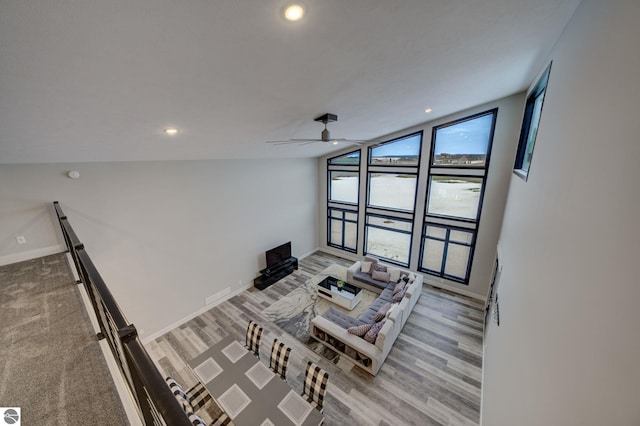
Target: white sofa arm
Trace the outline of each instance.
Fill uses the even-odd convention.
[[[347,269],[347,275],[346,279],[347,283],[352,284],[356,283],[355,282],[353,277],[355,273],[359,272],[361,269],[361,262],[357,261]]]

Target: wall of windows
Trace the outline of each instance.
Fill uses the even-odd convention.
[[[360,260],[365,253],[377,256],[386,262],[422,272],[428,283],[484,297],[488,287],[505,204],[520,130],[525,94],[521,93],[394,134],[378,143],[321,159],[319,173],[327,187],[321,189],[327,208],[327,215],[320,225],[326,236],[326,247],[339,250],[348,257]]]
[[[352,252],[357,252],[358,235],[359,200],[360,184],[360,149],[340,156],[329,158],[327,162],[327,242],[329,246]]]
[[[433,128],[432,135],[428,182],[419,267],[420,271],[433,275],[464,283],[468,283],[485,186],[497,113],[495,109],[438,126]]]
[[[364,253],[374,255],[390,262],[405,266],[409,265],[410,259],[417,186],[422,142],[422,132],[409,135],[388,141],[368,148],[367,193]]]

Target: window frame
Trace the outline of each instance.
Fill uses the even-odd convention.
[[[423,131],[422,130],[376,144],[367,147],[367,165],[370,167],[377,167],[410,168],[415,168],[419,169],[421,163],[422,153]],[[376,164],[372,163],[372,155],[373,149],[381,147],[388,144],[398,142],[405,139],[420,135],[420,145],[418,150],[417,165],[401,164]]]
[[[534,87],[527,96],[517,151],[515,160],[513,173],[527,182],[537,138],[537,133],[530,142],[529,138],[532,127],[534,111],[537,100],[542,97],[540,109],[540,113],[535,124],[538,129],[541,121],[552,64],[554,62],[550,62],[546,69],[537,81]],[[524,161],[529,146],[531,146],[531,156],[527,169],[523,168]]]
[[[382,210],[388,212],[411,213],[415,211],[417,200],[417,195],[419,183],[419,175],[418,171],[414,172],[410,172],[380,171],[375,171],[367,170],[366,204],[365,204],[367,208],[378,210]],[[393,208],[391,207],[374,205],[370,203],[371,193],[371,174],[392,174],[415,175],[416,181],[414,192],[413,201],[413,209],[407,209]],[[410,166],[413,168],[415,166]]]
[[[425,196],[419,259],[417,270],[421,272],[463,284],[468,285],[473,262],[478,231],[481,218],[489,170],[498,114],[498,108],[494,108],[433,127],[432,132],[431,147],[427,177],[427,188]],[[486,160],[484,166],[474,166],[434,165],[435,153],[435,146],[438,130],[488,115],[492,116],[491,126],[488,137]],[[481,178],[482,182],[476,217],[472,219],[447,215],[429,213],[429,204],[432,187],[432,179],[435,176],[468,177]],[[445,273],[447,252],[449,242],[446,243],[446,248],[443,252],[442,265],[439,273],[422,267],[424,257],[425,239],[438,239],[426,236],[427,226],[435,226],[447,229],[447,239],[451,230],[458,230],[473,233],[466,273],[464,280]],[[458,243],[452,243],[462,245]]]
[[[487,180],[485,176],[471,176],[473,175],[462,176],[459,174],[436,174],[430,173],[427,178],[427,190],[425,200],[425,217],[448,219],[462,222],[473,223],[479,223],[480,215],[482,209],[484,194]],[[439,214],[429,213],[429,207],[432,184],[432,179],[434,176],[441,177],[448,177],[457,178],[472,177],[480,179],[482,180],[481,186],[480,197],[477,208],[475,218],[468,218],[457,216]]]
[[[362,157],[362,150],[359,148],[348,152],[328,158],[327,163],[326,177],[327,181],[326,196],[327,204],[326,242],[327,246],[353,253],[357,253],[359,240],[361,187],[362,183],[361,171]],[[357,199],[356,203],[331,200],[331,193],[332,189],[331,178],[332,172],[345,172],[356,173],[358,179],[357,192]],[[341,227],[341,246],[331,242],[331,231],[332,229],[331,220],[339,220],[331,216],[331,211],[338,211],[342,212]],[[345,223],[354,223],[356,224],[355,248],[345,247]],[[357,163],[351,164],[345,164],[333,163],[331,162],[341,157],[345,157],[358,152],[358,159]],[[346,213],[351,213],[356,215],[355,221],[346,219]]]
[[[359,206],[360,196],[360,172],[358,171],[349,170],[327,169],[327,203],[336,204],[355,206]],[[356,202],[351,202],[340,200],[334,200],[331,198],[332,190],[332,181],[331,176],[333,172],[340,172],[355,173],[357,177],[358,181],[356,198]]]
[[[464,284],[468,284],[475,249],[475,245],[477,237],[477,230],[463,227],[447,225],[439,223],[424,221],[421,238],[420,255],[417,269],[430,275],[436,276]],[[449,244],[469,247],[469,253],[467,265],[464,278],[454,276],[445,273],[446,267],[446,262]],[[423,267],[424,253],[424,248],[427,239],[444,242],[440,272],[432,270]],[[470,233],[472,242],[468,244],[450,241],[451,230]],[[444,229],[446,232],[444,239],[430,236],[427,235],[427,227],[435,227]]]
[[[327,245],[331,247],[336,248],[353,253],[357,253],[359,233],[358,231],[359,227],[359,215],[357,209],[356,211],[335,207],[327,207]],[[345,223],[354,223],[356,228],[355,243],[355,248],[345,247]],[[340,245],[335,244],[331,240],[332,225],[331,224],[332,220],[339,220],[341,223],[341,238],[342,240]],[[331,215],[331,211],[338,211],[342,213],[341,218],[337,218]],[[346,218],[347,213],[356,214],[356,220],[351,220]]]
[[[366,213],[365,215],[364,228],[365,232],[363,248],[364,255],[371,255],[383,260],[386,262],[405,267],[408,267],[411,260],[413,242],[414,220],[412,219],[386,215],[381,213]],[[370,227],[392,232],[396,232],[402,234],[409,235],[409,246],[407,256],[407,263],[400,262],[397,260],[386,257],[379,254],[367,251],[369,232]],[[405,222],[410,224],[410,231],[403,231],[379,225],[371,225],[367,222],[369,217],[375,217],[379,218]]]

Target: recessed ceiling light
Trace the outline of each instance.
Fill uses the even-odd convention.
[[[303,18],[304,14],[305,14],[305,10],[304,6],[300,3],[293,3],[284,7],[283,15],[286,20],[293,22],[298,21]]]
[[[164,130],[164,132],[165,134],[170,135],[172,136],[177,134],[178,133],[178,129],[176,128],[168,128]]]
[[[432,112],[432,108],[426,108],[425,111],[425,113],[430,113]]]

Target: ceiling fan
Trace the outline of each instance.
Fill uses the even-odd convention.
[[[278,141],[267,141],[268,144],[276,145],[293,144],[305,145],[317,142],[323,142],[329,144],[336,145],[339,143],[344,143],[358,145],[363,145],[367,141],[342,138],[331,138],[329,130],[327,128],[327,123],[337,121],[338,119],[337,115],[328,113],[326,113],[315,118],[313,120],[324,124],[324,129],[321,133],[321,138],[311,139],[293,139]]]

